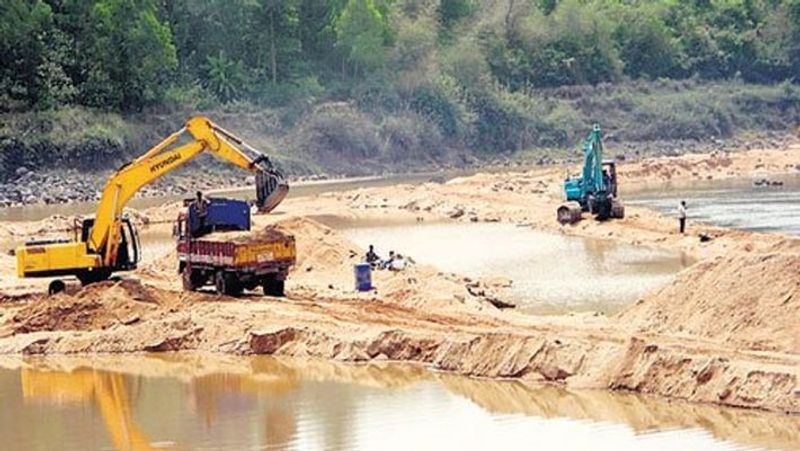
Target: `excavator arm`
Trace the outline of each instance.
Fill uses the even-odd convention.
[[[267,157],[248,145],[242,140],[204,117],[194,117],[188,121],[184,128],[171,135],[139,157],[121,168],[110,177],[103,191],[96,213],[94,224],[87,243],[88,250],[101,255],[104,267],[112,267],[117,257],[117,253],[120,242],[120,227],[124,207],[139,189],[188,162],[201,153],[207,151],[218,157],[256,174],[257,204],[260,211],[267,212],[272,210],[281,202],[288,192],[288,185],[280,172],[275,169]],[[192,139],[184,145],[173,146],[188,132]],[[242,146],[247,152],[240,149],[235,145]]]
[[[606,189],[602,166],[603,156],[603,146],[600,126],[595,124],[592,130],[583,142],[584,154],[583,180],[584,188],[592,192],[606,191]]]

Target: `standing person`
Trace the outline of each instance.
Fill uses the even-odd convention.
[[[678,207],[678,214],[680,233],[684,235],[685,229],[685,225],[687,217],[687,210],[686,203],[683,199]]]
[[[203,235],[206,231],[206,220],[208,212],[208,208],[210,203],[207,199],[205,199],[201,191],[196,191],[196,198],[193,203],[196,209],[199,222],[198,235]]]

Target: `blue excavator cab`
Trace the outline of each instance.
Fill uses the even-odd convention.
[[[567,202],[559,207],[557,213],[557,220],[563,224],[574,223],[580,220],[583,212],[588,212],[595,215],[600,220],[624,217],[624,206],[618,201],[616,164],[614,160],[603,160],[603,147],[601,130],[599,125],[595,124],[587,137],[583,141],[584,163],[581,175],[572,176],[565,179],[563,188]]]
[[[566,197],[566,201],[579,201],[583,197],[583,193],[582,180],[580,177],[570,177],[565,180],[564,185],[564,190]]]

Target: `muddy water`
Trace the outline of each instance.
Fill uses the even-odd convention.
[[[769,232],[781,232],[800,236],[800,175],[786,175],[769,178],[782,181],[783,186],[755,187],[751,178],[715,181],[700,181],[689,183],[656,186],[625,195],[626,204],[650,207],[667,214],[674,214],[680,200],[686,200],[689,209],[690,219],[715,225],[754,231]]]
[[[345,191],[360,188],[386,186],[409,183],[421,183],[433,180],[443,181],[458,176],[473,174],[474,171],[454,171],[369,177],[351,178],[344,179],[293,183],[288,195],[289,198],[306,196],[334,191]],[[95,202],[75,202],[77,203],[46,205],[35,204],[15,207],[0,208],[0,221],[35,221],[57,214],[67,216],[93,214],[97,206]],[[181,200],[192,195],[183,196],[164,196],[133,199],[127,206],[136,209],[143,209]],[[208,191],[207,195],[242,199],[252,199],[256,196],[252,187],[232,189]]]
[[[638,396],[597,391],[579,391],[507,381],[481,381],[431,373],[419,367],[395,365],[347,366],[324,362],[177,354],[173,355],[77,358],[66,357],[24,361],[16,358],[0,358],[0,435],[5,450],[28,449],[141,449],[160,448],[185,449],[513,449],[524,443],[542,449],[640,450],[796,448],[800,445],[800,418],[674,402],[664,402]]]
[[[444,270],[474,277],[503,276],[513,280],[513,286],[504,297],[516,302],[522,311],[540,314],[560,313],[580,311],[598,311],[614,313],[628,306],[648,290],[664,285],[678,272],[694,262],[682,253],[621,244],[611,241],[564,236],[535,231],[506,224],[482,223],[438,223],[434,224],[392,224],[380,226],[355,227],[351,224],[343,229],[346,235],[365,249],[371,243],[384,257],[390,249],[412,258],[418,262],[434,265]]]

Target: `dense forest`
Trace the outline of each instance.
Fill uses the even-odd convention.
[[[693,139],[730,135],[738,128],[779,128],[789,126],[798,118],[800,70],[800,0],[137,0],[1,0],[0,7],[0,105],[4,139],[0,164],[12,168],[13,155],[34,144],[13,136],[19,113],[52,119],[57,111],[70,111],[80,116],[106,114],[127,118],[192,111],[267,112],[280,125],[272,128],[286,146],[313,155],[320,162],[345,156],[393,159],[399,154],[432,158],[452,147],[492,153],[571,145],[593,120],[610,121],[628,140]],[[80,139],[103,138],[112,145],[127,146],[89,125],[93,131]]]

